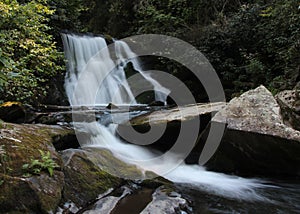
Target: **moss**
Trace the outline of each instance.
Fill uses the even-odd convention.
[[[5,158],[1,158],[1,164],[5,167],[0,167],[0,178],[3,182],[0,188],[0,211],[12,213],[21,211],[27,213],[48,213],[51,211],[55,211],[61,199],[62,189],[64,184],[63,175],[59,168],[55,170],[52,178],[46,173],[42,173],[38,176],[34,176],[26,178],[22,175],[26,172],[22,168],[23,165],[31,162],[31,159],[40,159],[41,157],[39,150],[50,153],[51,158],[62,167],[62,161],[60,156],[55,150],[54,146],[52,145],[55,137],[64,135],[71,132],[71,130],[56,126],[32,125],[23,125],[7,123],[3,122],[0,132],[1,136],[0,141],[1,149],[1,154],[6,156]]]
[[[116,187],[120,185],[122,181],[121,179],[113,176],[101,169],[96,164],[89,160],[87,156],[83,151],[77,150],[74,154],[72,153],[68,161],[68,165],[64,169],[65,178],[64,199],[73,201],[75,203],[79,206],[85,206],[88,202],[96,199],[98,195],[108,190],[108,189]]]
[[[143,181],[142,181],[141,185],[148,188],[154,189],[158,188],[158,187],[163,185],[167,187],[170,187],[170,189],[173,185],[174,184],[170,181],[162,177],[157,177],[153,179],[147,179]]]
[[[10,107],[14,105],[21,106],[23,105],[19,102],[6,102],[2,104],[1,103],[0,107]]]
[[[40,176],[35,176],[31,178],[25,179],[17,177],[13,177],[1,174],[0,173],[0,178],[6,180],[1,187],[0,200],[0,210],[5,213],[49,213],[55,211],[60,199],[62,187],[61,182],[62,175],[56,177],[56,179],[53,179],[46,175]]]
[[[129,165],[118,159],[109,151],[104,149],[100,149],[94,148],[92,149],[86,149],[86,152],[88,152],[88,156],[92,161],[100,166],[102,170],[103,170],[115,176],[126,179],[134,179],[132,180],[138,179],[142,179],[145,177],[144,176],[140,169],[139,169],[134,165]]]
[[[62,162],[60,157],[53,146],[54,138],[66,135],[72,133],[73,131],[69,129],[65,129],[60,127],[54,126],[30,125],[22,125],[6,123],[2,123],[1,135],[4,135],[0,140],[0,145],[4,146],[8,157],[8,161],[7,163],[12,170],[8,175],[15,176],[22,176],[24,172],[21,167],[26,163],[30,163],[31,159],[39,159],[40,155],[39,150],[45,151],[45,152],[49,151],[51,154],[51,158],[55,159],[55,162],[62,166]],[[0,168],[0,172],[2,172]]]
[[[0,129],[4,128],[4,121],[0,119]]]

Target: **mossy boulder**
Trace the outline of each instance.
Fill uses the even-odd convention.
[[[114,156],[109,150],[100,148],[84,148],[87,153],[90,159],[91,160],[95,163],[103,170],[117,177],[130,180],[142,180],[146,178],[153,177],[157,177],[157,175],[152,172],[148,171],[143,172],[142,169],[139,168],[135,165],[128,164]]]
[[[0,178],[3,182],[0,188],[0,208],[1,212],[6,213],[49,213],[55,211],[61,199],[61,194],[63,187],[63,178],[64,176],[62,172],[57,172],[51,177],[46,173],[43,172],[39,175],[35,175],[28,178],[25,178],[21,176],[16,177],[3,174],[0,174]]]
[[[20,124],[2,123],[0,131],[1,139],[0,137],[1,157],[2,157],[1,162],[2,166],[6,166],[0,169],[0,173],[3,173],[12,176],[21,176],[25,173],[22,167],[25,163],[29,163],[33,159],[40,159],[41,155],[40,151],[46,152],[50,152],[52,158],[57,164],[61,166],[62,162],[60,157],[58,153],[57,153],[53,144],[54,143],[62,138],[67,135],[74,135],[74,130],[57,126],[35,125],[26,124],[22,125]]]
[[[21,212],[44,213],[55,211],[59,203],[64,183],[64,176],[61,170],[62,166],[62,161],[53,144],[56,139],[62,136],[73,133],[71,129],[56,126],[34,125],[26,125],[14,124],[2,122],[0,132],[0,162],[1,166],[0,171],[0,184],[0,210],[10,213]],[[58,165],[53,172],[53,176],[50,176],[46,166],[42,168],[40,173],[28,175],[28,172],[32,172],[27,169],[23,169],[23,165],[32,163],[33,160],[38,160],[43,163],[41,152],[42,150],[44,154],[49,154],[49,158]]]
[[[130,178],[143,178],[143,173],[135,166],[127,164],[118,159],[109,151],[105,149],[95,148],[87,148],[83,149],[71,149],[63,151],[62,158],[64,163],[65,185],[63,194],[65,200],[70,200],[75,203],[79,208],[86,205],[97,198],[99,194],[101,194],[112,188],[114,189],[120,186],[125,179]]]

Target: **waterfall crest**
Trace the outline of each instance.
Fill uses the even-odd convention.
[[[148,74],[144,72],[136,55],[125,42],[116,40],[113,44],[115,49],[111,52],[104,38],[100,37],[82,36],[67,34],[62,34],[65,54],[67,61],[67,72],[65,78],[65,89],[71,105],[105,105],[109,103],[120,104],[138,104],[126,79],[125,68],[128,63],[131,62],[134,68],[152,87],[155,94],[155,100],[166,103],[166,98],[170,91],[162,86]],[[83,90],[79,92],[76,92],[76,97],[73,96],[80,77],[85,72],[90,72],[90,77]],[[89,97],[92,91],[98,91],[95,97]]]

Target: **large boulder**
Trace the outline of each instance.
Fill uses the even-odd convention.
[[[198,133],[202,132],[210,121],[211,117],[218,111],[224,107],[227,104],[223,102],[219,102],[215,103],[201,104],[192,105],[188,105],[179,107],[175,107],[170,109],[164,109],[158,110],[144,114],[134,118],[127,122],[119,125],[118,128],[117,133],[119,133],[121,137],[125,136],[127,138],[124,140],[131,139],[130,143],[134,143],[138,144],[145,139],[133,138],[127,137],[127,133],[130,133],[129,128],[130,130],[132,126],[138,133],[147,133],[150,129],[165,130],[162,136],[155,141],[150,146],[163,151],[169,150],[173,146],[177,139],[181,129],[183,125],[189,126],[193,125],[195,121],[200,121]]]
[[[0,185],[0,210],[5,213],[47,213],[55,211],[61,199],[61,195],[64,184],[64,176],[61,170],[62,166],[62,161],[59,154],[56,151],[53,145],[54,139],[73,132],[72,130],[56,126],[32,125],[20,125],[1,122],[0,125]],[[35,172],[28,168],[24,168],[24,165],[35,162],[44,163],[44,166],[36,166],[41,172]],[[55,163],[56,166],[51,167],[48,163]],[[51,174],[51,168],[54,170]]]
[[[233,173],[248,175],[272,175],[283,176],[281,175],[295,176],[300,175],[300,132],[295,130],[284,124],[280,112],[280,108],[272,94],[264,86],[260,86],[241,95],[240,97],[232,99],[227,106],[216,114],[212,119],[211,123],[226,124],[226,129],[222,140],[217,151],[207,164],[207,168],[212,170]],[[204,144],[209,128],[209,126],[200,138],[200,143]]]
[[[99,148],[86,148],[82,149],[70,149],[63,151],[62,156],[64,164],[63,170],[65,177],[65,185],[63,193],[65,202],[69,200],[75,203],[77,207],[83,207],[89,204],[90,202],[95,200],[101,194],[109,190],[120,186],[124,179],[137,178],[142,179],[144,176],[141,170],[139,170],[136,166],[127,164],[118,159],[108,150]]]
[[[277,94],[275,97],[281,109],[281,114],[285,123],[295,129],[300,130],[300,91],[294,90],[286,90]]]
[[[106,191],[111,188],[119,186],[122,180],[111,175],[105,171],[100,168],[97,164],[90,160],[87,152],[83,150],[75,149],[64,150],[62,156],[64,164],[65,183],[65,187],[63,193],[63,201],[72,201],[78,207],[83,207],[88,205],[88,203],[96,199],[98,195]]]

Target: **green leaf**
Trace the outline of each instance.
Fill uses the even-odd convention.
[[[29,164],[24,164],[22,167],[22,169],[28,169],[29,168]]]
[[[51,177],[53,176],[53,168],[49,167],[48,166],[48,171]]]
[[[33,171],[34,174],[40,174],[41,170],[40,168],[34,168]]]

